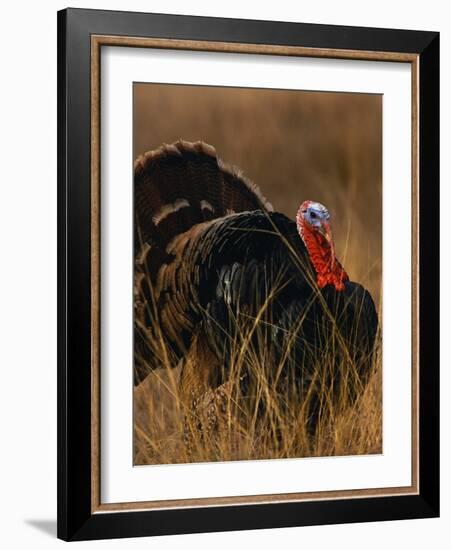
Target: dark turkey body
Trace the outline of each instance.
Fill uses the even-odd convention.
[[[230,370],[238,365],[246,389],[251,385],[256,363],[264,367],[267,378],[283,388],[288,384],[306,387],[318,365],[334,357],[336,375],[343,361],[353,361],[358,376],[363,379],[370,365],[378,324],[376,311],[370,294],[358,283],[347,282],[344,291],[338,292],[331,285],[319,290],[316,284],[316,277],[303,242],[298,234],[295,222],[282,214],[255,210],[227,216],[197,227],[194,245],[192,235],[178,237],[179,241],[168,247],[173,263],[158,298],[159,309],[163,311],[172,307],[175,299],[183,312],[186,329],[179,331],[176,340],[171,322],[173,315],[166,315],[162,327],[175,353],[182,358],[190,347],[194,334],[199,335],[218,361],[209,383],[213,386],[220,385],[230,376]],[[176,299],[175,292],[184,294]]]

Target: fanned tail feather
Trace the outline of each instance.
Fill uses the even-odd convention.
[[[196,224],[239,212],[259,209],[272,211],[272,207],[255,184],[242,175],[239,170],[224,163],[217,155],[213,147],[201,141],[192,143],[182,140],[146,153],[136,160],[134,169],[135,201],[135,253],[145,243],[164,251],[171,240],[176,236],[188,230]],[[158,260],[152,269],[154,276],[158,270]],[[164,254],[160,255],[159,261],[164,262]]]

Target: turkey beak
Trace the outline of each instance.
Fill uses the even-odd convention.
[[[334,242],[333,237],[332,230],[328,221],[322,221],[321,225],[322,227],[322,233],[326,239],[330,247],[331,253],[331,268],[334,268],[335,256]]]

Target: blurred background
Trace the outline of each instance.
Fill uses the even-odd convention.
[[[274,208],[293,219],[300,204],[307,199],[322,202],[330,210],[338,257],[352,280],[362,283],[372,294],[376,304],[380,307],[382,255],[382,96],[366,94],[237,88],[136,83],[134,87],[134,157],[146,151],[180,139],[192,141],[202,140],[214,146],[223,161],[240,167],[245,175],[257,183]]]

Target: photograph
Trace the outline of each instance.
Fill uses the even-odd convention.
[[[383,450],[382,347],[382,130],[383,94],[374,94],[133,82],[133,222],[134,226],[133,331],[133,462],[134,466],[381,454]]]

